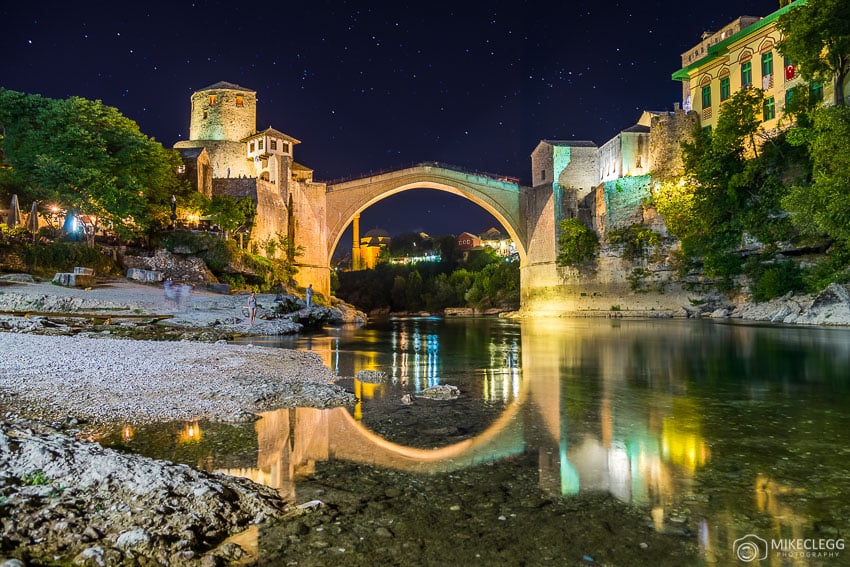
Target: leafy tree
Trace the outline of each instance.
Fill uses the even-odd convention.
[[[778,20],[777,27],[782,31],[784,38],[778,45],[779,51],[798,65],[800,75],[807,80],[833,81],[834,87],[834,104],[844,105],[844,84],[850,74],[850,0],[810,0],[806,3],[792,8]]]
[[[600,245],[597,234],[577,218],[563,219],[560,224],[559,251],[556,262],[560,266],[567,266],[576,267],[596,259]]]
[[[19,193],[26,200],[58,201],[67,208],[98,219],[99,225],[108,224],[122,236],[136,234],[165,223],[169,215],[171,194],[187,202],[197,202],[189,184],[179,179],[176,172],[182,162],[178,154],[141,133],[136,123],[120,114],[117,109],[78,97],[56,100],[0,88],[0,124],[6,133],[2,142],[7,168],[0,171],[0,185]]]
[[[846,141],[850,138],[850,109],[846,105],[821,108],[814,113],[814,123],[809,133],[804,138],[808,143],[813,162],[811,183],[795,184],[782,202],[792,214],[793,223],[805,234],[811,236],[821,235],[850,244],[850,149]]]
[[[734,275],[741,273],[742,261],[739,251],[744,235],[750,235],[767,244],[789,239],[795,234],[782,207],[782,201],[787,191],[784,180],[805,175],[807,157],[788,143],[785,136],[767,136],[761,128],[763,93],[760,89],[749,88],[738,92],[722,106],[717,126],[713,132],[697,129],[692,140],[682,144],[684,173],[681,178],[659,185],[653,196],[653,201],[671,233],[681,240],[685,266],[700,259],[707,274],[720,280],[721,288],[730,289]]]
[[[238,230],[243,227],[248,230],[252,227],[254,218],[256,213],[256,205],[251,197],[237,198],[225,195],[214,195],[207,210],[207,215],[214,217],[215,221],[223,230],[231,232]]]

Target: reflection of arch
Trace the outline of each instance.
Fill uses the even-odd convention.
[[[444,191],[466,198],[492,214],[502,225],[516,244],[520,259],[524,262],[526,245],[519,207],[519,185],[511,181],[483,175],[462,172],[436,164],[421,164],[406,169],[389,172],[374,176],[334,184],[327,186],[327,211],[328,249],[326,253],[328,262],[344,231],[355,216],[372,205],[390,196],[407,190],[423,188]]]

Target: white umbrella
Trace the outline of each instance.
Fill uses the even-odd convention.
[[[22,218],[18,201],[18,198],[16,194],[12,194],[11,203],[7,221],[7,227],[12,228],[22,224]]]

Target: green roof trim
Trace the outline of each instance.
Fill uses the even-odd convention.
[[[702,66],[712,60],[728,53],[728,46],[745,36],[753,33],[772,23],[780,17],[792,9],[806,4],[808,0],[796,0],[788,5],[783,7],[767,16],[761,19],[735,34],[709,47],[706,56],[690,65],[675,72],[671,75],[673,80],[682,81],[689,80],[690,72],[694,69]]]

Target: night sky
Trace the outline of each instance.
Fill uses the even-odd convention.
[[[778,8],[778,0],[717,0],[707,3],[658,0],[639,3],[594,1],[548,2],[381,2],[381,8],[344,0],[301,2],[174,2],[3,2],[0,6],[0,87],[57,98],[75,95],[103,101],[137,122],[143,132],[169,147],[188,136],[191,92],[223,80],[258,91],[258,128],[273,127],[303,141],[295,150],[295,160],[313,169],[315,180],[324,181],[435,160],[475,170],[516,177],[529,184],[530,154],[541,139],[592,140],[599,145],[635,123],[643,109],[670,110],[681,97],[681,85],[669,78],[680,66],[680,54],[698,42],[703,31],[716,29],[741,15],[765,16]],[[459,197],[434,191],[412,191],[385,200],[363,213],[362,231],[379,226],[393,234],[414,229],[436,234],[482,231],[496,222],[480,208]]]

